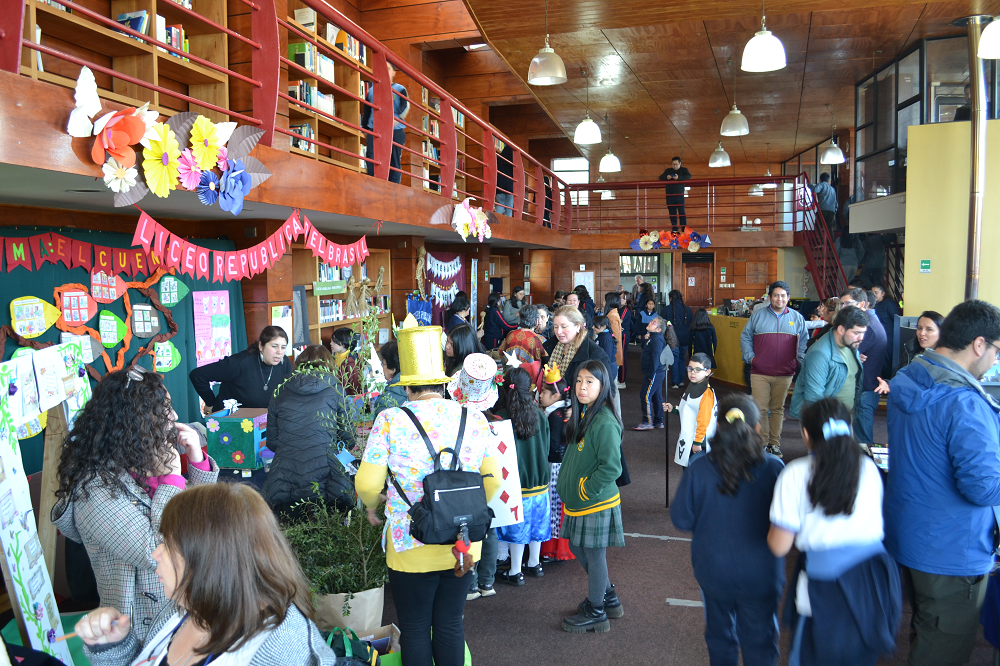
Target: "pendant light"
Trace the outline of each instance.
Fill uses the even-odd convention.
[[[722,122],[720,133],[723,136],[743,136],[749,134],[749,127],[747,119],[736,106],[736,69],[733,67],[734,85],[733,103],[732,108]],[[734,65],[731,59],[727,61],[730,66]]]
[[[742,59],[741,70],[749,72],[768,72],[783,69],[786,65],[786,57],[784,48],[779,39],[766,29],[763,0],[762,3],[762,13],[761,30],[755,33],[754,37],[745,46]]]
[[[720,140],[717,148],[710,156],[708,167],[726,167],[731,165],[730,155],[722,148]]]
[[[763,189],[760,184],[754,184],[749,187],[748,196],[761,197],[764,195]],[[754,168],[754,175],[756,175],[756,171],[757,159],[755,155]]]
[[[773,177],[769,169],[769,142],[766,145],[766,171],[764,175],[766,177]],[[761,187],[764,189],[777,189],[777,184],[773,182],[762,183]]]
[[[568,80],[565,66],[562,60],[549,45],[549,39],[547,19],[547,0],[545,0],[545,24],[546,34],[544,46],[532,60],[529,66],[528,77],[528,83],[532,85],[552,85],[563,84]]]
[[[835,135],[836,125],[833,123],[831,133],[831,143],[822,150],[820,157],[820,164],[827,165],[841,164],[846,161],[843,152],[837,144]],[[831,115],[831,121],[833,121],[833,115],[828,103],[826,106]]]
[[[608,121],[608,115],[606,112],[605,120],[609,128],[609,147],[608,152],[601,160],[599,167],[599,172],[606,173],[614,173],[622,171],[621,170],[620,160],[611,152],[611,134],[610,125]]]
[[[616,199],[615,195],[613,191],[608,189],[599,189],[594,191],[601,194],[600,200],[614,200]],[[606,182],[603,175],[599,175],[599,179],[595,182],[599,184],[603,184]]]
[[[981,34],[977,54],[980,59],[1000,59],[1000,21],[992,20],[985,28]]]
[[[586,117],[576,128],[574,136],[574,143],[581,145],[587,145],[598,144],[603,141],[599,125],[590,118],[589,113],[589,79],[587,79],[587,72],[584,71],[580,74],[585,78],[587,85],[587,96]]]

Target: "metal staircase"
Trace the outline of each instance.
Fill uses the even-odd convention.
[[[795,195],[795,213],[796,223],[795,243],[803,247],[807,263],[806,268],[810,272],[820,300],[833,297],[839,297],[847,287],[847,281],[835,249],[833,237],[816,204],[815,196],[808,184],[808,177],[803,173],[796,178]]]

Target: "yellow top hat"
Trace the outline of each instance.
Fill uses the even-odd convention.
[[[444,372],[443,356],[441,342],[442,329],[438,326],[424,326],[407,328],[396,331],[398,345],[400,368],[400,386],[413,386],[447,384],[452,380]]]

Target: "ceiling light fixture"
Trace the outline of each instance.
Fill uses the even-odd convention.
[[[553,85],[562,84],[567,81],[567,75],[565,65],[562,60],[549,45],[549,39],[547,19],[547,0],[545,0],[545,26],[546,34],[544,46],[531,61],[528,72],[528,83],[532,85]]]
[[[730,157],[726,151],[723,148],[720,141],[717,148],[710,156],[708,167],[726,167],[731,165]]]
[[[1000,59],[1000,21],[992,20],[985,28],[981,34],[977,54],[980,59]]]
[[[831,136],[831,143],[824,147],[820,155],[820,163],[824,165],[831,165],[845,163],[846,159],[842,151],[836,142],[836,138],[835,134],[836,126],[833,122],[834,116],[829,104],[826,104],[826,108],[831,114],[831,121],[832,125]]]
[[[579,145],[586,145],[599,144],[603,140],[599,126],[589,117],[589,81],[586,70],[580,73],[586,79],[587,89],[586,116],[584,120],[580,122],[575,131],[574,142]]]
[[[609,147],[608,152],[601,160],[599,167],[599,172],[606,173],[616,173],[621,171],[621,167],[620,160],[611,152],[611,131],[607,112],[604,117],[607,124],[608,122],[609,134]]]
[[[736,70],[733,66],[734,89],[733,94],[733,103],[732,108],[722,122],[720,133],[723,136],[743,136],[749,134],[749,127],[747,118],[741,113],[736,104]],[[727,61],[730,66],[734,65],[731,59]]]
[[[761,197],[764,195],[763,189],[760,184],[753,184],[749,189],[748,196]],[[757,157],[755,154],[754,169],[754,175],[756,175]]]
[[[764,175],[766,177],[773,177],[769,169],[769,143],[766,143],[766,171]],[[773,182],[762,183],[761,187],[764,189],[777,189],[777,184]]]
[[[762,0],[762,13],[761,30],[755,33],[754,37],[746,44],[743,54],[741,69],[748,72],[768,72],[783,69],[786,65],[786,57],[784,48],[779,39],[766,29],[766,16],[764,16],[764,4]]]
[[[599,189],[594,191],[601,194],[600,200],[614,200],[616,199],[615,195],[613,191],[609,189]],[[595,183],[603,184],[606,182],[602,174]]]

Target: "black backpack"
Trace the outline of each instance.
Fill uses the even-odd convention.
[[[432,545],[451,545],[461,538],[471,542],[480,541],[485,537],[494,514],[488,505],[481,473],[462,471],[458,453],[461,449],[468,413],[467,408],[463,407],[455,448],[446,448],[436,452],[420,422],[408,407],[402,406],[402,410],[413,422],[422,438],[434,463],[434,471],[423,478],[423,498],[416,504],[411,503],[391,472],[390,477],[396,490],[409,507],[408,513],[411,517],[410,534],[421,543]],[[441,456],[445,451],[452,454],[451,469],[442,469]]]

